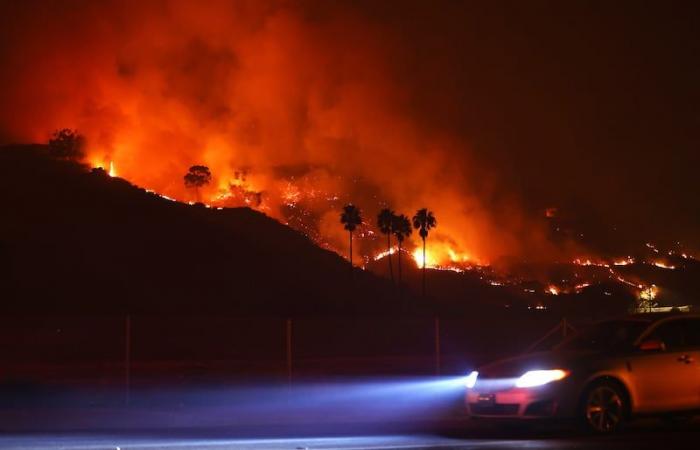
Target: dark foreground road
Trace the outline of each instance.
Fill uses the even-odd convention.
[[[423,435],[357,436],[350,437],[249,439],[203,438],[136,437],[127,435],[101,436],[42,435],[38,436],[7,436],[0,438],[0,448],[29,450],[40,449],[78,449],[82,450],[113,449],[123,450],[132,449],[183,449],[300,450],[407,449],[586,449],[645,449],[696,448],[700,441],[700,432],[686,433],[653,433],[631,434],[609,437],[596,437],[574,438],[560,437],[540,438],[514,437],[496,438],[452,438],[439,436]]]
[[[436,433],[410,434],[381,434],[317,437],[308,436],[304,437],[237,438],[219,430],[215,432],[197,432],[165,431],[92,434],[80,433],[54,433],[6,434],[0,437],[0,448],[29,450],[50,449],[80,450],[105,449],[119,450],[136,449],[150,450],[163,449],[192,449],[291,450],[430,449],[572,449],[580,450],[595,449],[695,449],[700,445],[700,427],[694,424],[677,427],[666,427],[648,423],[633,427],[613,436],[588,436],[575,433],[570,430],[543,431],[525,430],[514,431],[510,430],[471,428],[467,430],[446,430]]]
[[[293,386],[268,384],[184,387],[155,386],[131,391],[127,406],[122,390],[109,395],[97,395],[96,389],[7,389],[0,405],[0,449],[74,449],[78,450],[117,449],[249,449],[253,450],[412,449],[650,449],[659,450],[700,448],[700,419],[674,425],[651,419],[635,421],[619,434],[609,437],[587,436],[564,424],[530,423],[514,428],[466,418],[463,413],[462,398],[464,388],[460,377],[440,379],[376,379],[297,383]]]

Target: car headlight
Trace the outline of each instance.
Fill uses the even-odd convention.
[[[551,382],[560,380],[568,376],[569,372],[561,369],[556,369],[552,370],[535,370],[529,371],[522,375],[516,382],[516,387],[523,388],[539,386],[547,384]]]
[[[478,372],[476,371],[472,371],[465,379],[465,384],[466,388],[470,389],[474,387],[476,383],[478,376]]]

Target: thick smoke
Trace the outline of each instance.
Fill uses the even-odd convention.
[[[190,165],[201,164],[211,167],[214,182],[202,192],[212,203],[247,204],[295,226],[300,221],[333,249],[344,250],[347,237],[338,221],[339,206],[350,201],[361,207],[370,226],[380,207],[387,205],[408,215],[425,205],[435,212],[439,225],[429,239],[436,258],[447,264],[450,252],[473,261],[492,262],[504,257],[536,259],[557,254],[538,216],[524,212],[499,179],[480,166],[464,139],[432,124],[431,111],[415,111],[414,97],[432,95],[406,71],[415,56],[401,46],[392,27],[367,19],[350,4],[322,3],[315,5],[264,1],[64,2],[11,2],[2,7],[2,46],[0,140],[45,142],[51,130],[70,126],[87,135],[90,164],[112,164],[119,175],[137,184],[182,200],[194,199],[181,180]],[[384,240],[367,239],[359,248],[366,256],[381,249]],[[435,96],[450,96],[449,86]]]

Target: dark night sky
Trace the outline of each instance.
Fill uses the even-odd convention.
[[[401,68],[424,87],[414,99],[416,110],[432,111],[426,116],[438,125],[458,130],[482,158],[503,176],[499,179],[521,192],[523,200],[539,207],[547,203],[590,214],[644,235],[663,237],[680,236],[697,245],[700,226],[700,191],[696,179],[700,162],[700,9],[697,2],[586,1],[582,2],[535,1],[515,2],[446,2],[435,8],[426,8],[423,1],[408,9],[384,5],[371,13],[378,21],[388,21],[401,32],[401,39],[414,55],[413,66]]]

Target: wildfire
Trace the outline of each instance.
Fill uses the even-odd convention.
[[[628,265],[633,264],[635,263],[635,259],[629,256],[625,259],[622,259],[614,261],[613,264],[616,266],[624,266]]]
[[[560,290],[557,286],[553,285],[549,285],[546,290],[546,292],[552,295],[558,295],[560,294]]]
[[[485,198],[480,194],[478,155],[463,147],[462,129],[453,135],[444,127],[434,127],[421,114],[432,115],[431,108],[405,108],[406,99],[422,98],[424,83],[396,83],[394,61],[404,68],[412,52],[397,52],[381,27],[356,20],[364,16],[324,14],[322,21],[305,9],[282,2],[284,7],[238,8],[221,1],[200,10],[193,2],[176,2],[166,13],[134,2],[114,16],[110,2],[95,2],[95,8],[63,8],[59,1],[42,14],[18,14],[27,22],[8,29],[8,61],[5,86],[13,92],[4,106],[12,115],[10,135],[34,140],[59,125],[77,128],[85,136],[86,162],[105,173],[151,190],[165,200],[186,204],[195,200],[213,208],[248,206],[308,236],[320,246],[345,254],[348,236],[338,224],[338,205],[351,201],[361,207],[370,224],[354,233],[357,254],[369,261],[395,254],[370,221],[384,205],[410,217],[419,207],[431,207],[441,227],[429,235],[425,266],[434,270],[481,271],[489,262],[504,261],[573,260],[568,245],[561,248],[547,237],[548,228],[569,221],[567,211],[551,206],[532,214],[499,189]],[[625,251],[613,259],[591,253],[573,263],[590,267],[575,278],[538,280],[535,291],[555,295],[574,292],[574,286],[612,279],[639,288],[641,281],[617,267],[636,263]],[[633,253],[639,262],[669,270],[686,265],[678,258],[647,242],[644,255]],[[209,184],[192,189],[184,186],[183,177],[192,165],[203,165],[212,170]],[[404,247],[419,268],[423,266],[422,242],[415,231]],[[511,286],[526,280],[480,271],[486,283]],[[676,249],[685,260],[693,258],[680,244]],[[51,28],[42,29],[44,17],[52,17]],[[92,45],[74,46],[88,37]]]
[[[449,256],[451,262],[459,264],[460,263],[465,263],[470,262],[472,258],[467,254],[461,253],[461,254],[448,247],[447,249],[447,253]]]
[[[610,268],[610,264],[604,261],[592,261],[591,259],[587,259],[583,260],[583,259],[578,258],[573,261],[574,264],[582,266],[595,266],[599,267]]]
[[[282,194],[282,198],[287,206],[294,206],[298,203],[301,198],[301,193],[300,189],[296,186],[289,182],[288,182]]]
[[[107,165],[104,160],[98,159],[94,159],[89,162],[91,167],[98,169],[107,170],[107,174],[111,177],[116,177],[117,175],[116,169],[114,161],[110,160]],[[108,166],[108,170],[106,169]]]
[[[655,299],[658,296],[659,292],[659,288],[655,285],[652,284],[651,286],[645,288],[640,291],[639,296],[640,300],[650,301]]]
[[[271,194],[280,199],[292,212],[288,219],[293,219],[297,229],[318,242],[322,247],[332,249],[333,246],[321,239],[318,233],[307,220],[313,214],[304,206],[311,200],[331,202],[339,201],[339,195],[317,189],[307,189],[307,186],[301,187],[293,180],[279,185],[279,192]],[[452,243],[439,237],[428,244],[425,254],[425,267],[435,270],[443,270],[461,273],[465,271],[487,267],[478,263],[468,254],[455,250]],[[218,189],[209,193],[215,210],[223,210],[222,206],[231,203],[247,205],[259,209],[270,209],[262,204],[261,193],[253,190],[247,182],[245,175],[236,174],[235,178],[225,183],[229,188],[222,188],[220,182]],[[620,259],[576,258],[571,262],[576,265],[605,268],[611,278],[635,289],[641,302],[650,302],[658,296],[659,288],[654,285],[649,286],[628,280],[615,271],[615,267],[632,265],[637,262],[631,255]],[[579,293],[591,285],[591,281],[582,280],[578,284],[562,287],[549,283],[544,290],[545,294],[557,296],[566,293]],[[107,174],[111,177],[117,177],[116,164],[111,160],[98,159],[91,161],[91,166],[104,170],[108,167]],[[420,241],[413,243],[417,245],[412,252],[404,249],[401,250],[411,257],[418,268],[422,268],[424,259],[423,248]],[[399,252],[397,246],[370,256],[364,256],[365,262],[372,260],[377,261]],[[491,285],[499,287],[510,285],[510,281],[504,281],[487,272],[482,273],[483,279]],[[641,262],[663,269],[674,270],[676,266],[661,259],[648,259]],[[169,201],[195,205],[194,201],[185,201],[162,194],[150,189],[144,189],[149,193]],[[357,237],[372,240],[377,234],[365,224],[363,229],[357,233]],[[687,260],[695,258],[685,252],[677,255]],[[656,253],[661,253],[652,243],[645,246]],[[534,289],[524,289],[529,293],[535,293]],[[204,204],[208,209],[213,207],[209,204]],[[284,223],[290,225],[286,219]],[[668,253],[673,257],[673,252]]]
[[[659,251],[655,245],[651,243],[646,243],[645,246],[654,252],[657,253],[659,253]]]
[[[381,252],[375,255],[373,258],[374,261],[377,261],[384,258],[384,257],[395,254],[398,250],[398,248],[396,247],[392,247],[391,249]]]
[[[435,257],[433,253],[426,248],[425,257],[425,266],[428,268],[434,268],[438,265]],[[416,248],[412,255],[414,260],[419,268],[423,268],[423,252],[422,248]]]
[[[657,267],[665,269],[672,270],[676,269],[677,268],[673,265],[668,264],[663,261],[659,260],[655,261],[653,261],[652,264],[653,265]]]
[[[585,282],[575,286],[575,291],[578,292],[579,292],[586,288],[590,286],[590,283],[586,282]]]

